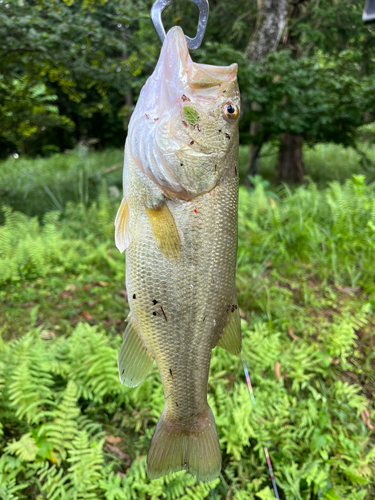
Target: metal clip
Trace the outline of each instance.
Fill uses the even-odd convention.
[[[199,10],[199,18],[197,32],[195,38],[191,38],[185,35],[188,47],[191,50],[196,50],[201,44],[207,26],[209,7],[208,0],[189,0],[196,4]],[[151,18],[156,32],[161,42],[163,43],[166,36],[166,33],[163,25],[161,16],[163,11],[176,0],[156,0],[153,5],[151,11]]]

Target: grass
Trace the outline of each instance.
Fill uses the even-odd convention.
[[[208,486],[199,485],[184,473],[151,483],[145,475],[145,455],[157,419],[163,407],[162,389],[156,368],[137,389],[128,389],[115,382],[116,358],[128,309],[124,287],[124,259],[113,246],[113,222],[118,203],[109,197],[106,184],[102,181],[98,201],[90,205],[68,203],[64,215],[57,211],[47,214],[43,222],[6,210],[6,224],[0,227],[0,323],[5,343],[0,346],[0,390],[4,393],[0,406],[0,452],[0,475],[4,498],[52,498],[52,491],[69,491],[75,487],[85,497],[70,468],[76,452],[83,449],[86,457],[91,453],[93,466],[85,468],[100,471],[89,480],[97,499],[203,499],[270,500],[273,496],[262,446],[268,445],[281,498],[288,500],[367,500],[375,497],[373,478],[375,469],[374,436],[375,408],[373,398],[375,358],[375,269],[372,263],[375,249],[375,185],[366,184],[363,176],[356,175],[342,184],[335,182],[323,190],[312,183],[292,190],[282,186],[272,192],[259,177],[253,190],[240,189],[237,285],[243,332],[243,356],[249,365],[256,405],[251,404],[239,359],[216,347],[213,353],[209,384],[209,402],[215,415],[223,456],[223,476]],[[65,439],[66,451],[46,433],[59,414],[35,411],[39,396],[27,408],[33,382],[38,395],[41,373],[50,380],[47,407],[53,409],[65,398],[71,397],[73,437]],[[24,484],[24,488],[10,496],[11,489]],[[17,385],[22,375],[29,384]],[[64,487],[56,475],[67,480]],[[97,430],[90,433],[85,426]]]
[[[354,149],[350,147],[346,148],[340,145],[332,144],[319,144],[313,147],[304,146],[303,151],[303,158],[306,176],[324,188],[329,182],[336,181],[342,183],[354,174],[363,173],[363,167],[361,164],[362,156]],[[262,149],[261,153],[260,170],[260,175],[269,181],[274,182],[276,170],[277,152],[277,147],[271,144],[266,144]],[[248,157],[248,148],[244,146],[240,148],[240,174],[243,179],[245,175]],[[373,165],[375,165],[375,149],[370,145],[362,144],[358,150],[366,155]],[[372,173],[373,167],[370,167]]]
[[[123,150],[107,150],[100,152],[90,150],[83,146],[67,154],[56,154],[46,158],[29,159],[25,158],[12,158],[0,163],[0,194],[2,202],[11,206],[15,209],[31,216],[37,215],[41,217],[47,210],[63,210],[67,202],[71,201],[87,205],[97,198],[102,178],[106,179],[107,183],[121,189],[122,177],[122,168],[106,173],[105,171],[117,165],[121,167],[123,160]]]
[[[64,210],[68,201],[88,205],[97,199],[101,182],[104,178],[108,185],[113,187],[112,193],[117,194],[122,184],[122,172],[121,168],[107,172],[113,167],[120,166],[123,162],[123,150],[92,151],[85,146],[65,154],[55,154],[47,158],[30,159],[26,158],[11,158],[0,163],[0,191],[1,201],[28,215],[42,217],[45,212],[51,210]],[[304,160],[307,176],[319,185],[324,186],[331,181],[343,182],[354,174],[359,174],[363,170],[360,163],[361,157],[355,150],[332,144],[320,144],[312,148],[304,146]],[[266,144],[262,150],[260,174],[266,179],[274,183],[277,150],[272,144]],[[239,152],[239,168],[241,183],[246,175],[248,156],[248,146],[241,146]],[[375,150],[370,146],[362,145],[360,149],[375,163]],[[0,223],[4,221],[0,217]]]

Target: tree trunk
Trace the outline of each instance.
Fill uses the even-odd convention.
[[[259,61],[265,57],[268,53],[275,51],[280,40],[285,24],[288,11],[288,0],[257,0],[258,9],[257,14],[257,20],[255,30],[246,49],[246,54],[247,58],[253,61]]]
[[[277,161],[277,178],[279,181],[294,182],[302,182],[305,174],[302,156],[302,151],[303,137],[289,133],[285,133],[281,135],[280,144]]]
[[[275,51],[280,40],[286,21],[288,10],[288,0],[257,0],[258,11],[257,12],[257,20],[255,30],[245,51],[247,58],[253,61],[259,61],[265,57],[268,53]],[[245,179],[245,186],[250,184],[248,176],[258,174],[260,169],[260,151],[263,144],[251,144],[250,148],[246,178]],[[250,125],[250,137],[257,135],[261,130],[259,122],[252,122]],[[257,103],[251,103],[253,109],[257,107]]]
[[[276,174],[276,178],[281,181],[300,182],[303,180],[305,174],[303,160],[303,137],[289,133],[285,133],[281,135],[280,145],[277,160]],[[295,43],[295,38],[292,31],[286,28],[282,42],[282,43],[285,48],[289,48],[295,51],[295,57],[297,58],[301,55],[299,50]],[[297,0],[293,5],[290,10],[288,18],[293,19],[297,19],[300,15],[300,4],[304,3],[305,0]]]

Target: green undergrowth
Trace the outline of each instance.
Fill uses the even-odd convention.
[[[372,144],[360,143],[357,150],[351,147],[346,148],[341,145],[329,143],[326,144],[322,143],[311,147],[304,145],[303,150],[303,159],[306,176],[321,186],[325,186],[332,181],[344,182],[354,174],[366,172],[374,179],[375,169],[375,149]],[[263,146],[260,155],[260,174],[268,180],[274,182],[276,173],[276,169],[278,146],[268,143]],[[240,174],[244,179],[246,172],[246,167],[248,159],[248,148],[244,147],[240,151]]]
[[[100,188],[101,180],[106,179],[107,183],[120,189],[122,176],[123,150],[92,151],[88,147],[82,146],[72,151],[64,154],[59,153],[46,158],[13,158],[0,162],[0,200],[17,210],[31,216],[37,215],[41,218],[45,212],[52,210],[64,210],[68,202],[82,203],[86,206],[97,199]],[[109,171],[113,167],[120,167]]]
[[[363,176],[355,176],[343,185],[332,183],[324,191],[309,183],[292,191],[285,187],[272,192],[264,181],[256,177],[253,191],[240,190],[238,268],[237,282],[243,337],[243,358],[247,362],[254,391],[254,404],[250,398],[240,359],[216,347],[211,362],[208,400],[215,416],[223,458],[222,474],[214,483],[200,484],[184,471],[150,483],[145,472],[146,453],[157,420],[163,408],[163,393],[157,368],[136,388],[126,388],[118,382],[116,360],[127,311],[123,281],[124,257],[118,253],[113,244],[113,221],[117,206],[109,199],[103,183],[99,201],[89,206],[68,204],[66,211],[47,214],[43,223],[5,208],[5,224],[0,227],[0,322],[3,340],[0,349],[0,499],[91,499],[110,500],[203,499],[270,500],[274,498],[263,447],[267,446],[282,500],[369,500],[375,497],[373,482],[375,467],[374,429],[375,307],[375,185],[367,185]]]
[[[29,216],[38,216],[40,220],[46,212],[55,210],[64,211],[69,202],[80,203],[88,206],[97,200],[101,182],[105,180],[109,186],[113,186],[111,194],[115,197],[121,191],[123,154],[123,149],[94,151],[85,146],[80,146],[74,150],[64,153],[55,154],[47,158],[11,158],[0,162],[0,201]],[[306,175],[314,181],[322,185],[335,180],[343,182],[353,174],[357,174],[363,171],[363,157],[356,150],[333,144],[319,144],[313,147],[304,146],[304,160]],[[275,179],[275,169],[277,157],[277,147],[267,142],[261,150],[260,172],[262,176],[270,180]],[[243,144],[239,150],[239,170],[242,183],[246,179],[249,148]],[[359,148],[375,166],[375,149],[366,143],[361,143]],[[372,172],[374,167],[370,163],[366,167]],[[0,224],[4,220],[0,213]]]

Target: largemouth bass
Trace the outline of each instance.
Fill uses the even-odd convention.
[[[126,283],[129,300],[130,314],[118,360],[120,381],[130,387],[137,386],[146,376],[156,360],[164,390],[165,406],[151,441],[147,461],[147,472],[151,479],[179,470],[187,470],[199,480],[208,481],[217,477],[221,469],[221,456],[214,418],[207,401],[207,388],[211,351],[217,345],[234,354],[239,354],[241,347],[240,321],[235,288],[235,272],[237,244],[238,154],[238,120],[240,101],[237,79],[237,64],[221,67],[192,63],[182,28],[174,27],[167,34],[156,69],[144,86],[131,119],[125,148],[124,195],[115,222],[115,239],[120,252],[126,250]]]

